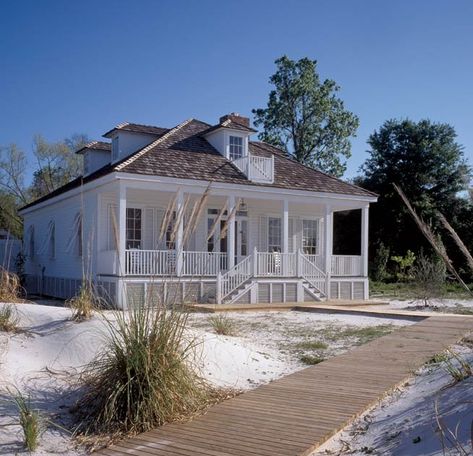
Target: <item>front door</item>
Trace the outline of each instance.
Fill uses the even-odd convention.
[[[236,264],[243,260],[248,254],[248,221],[246,217],[237,217],[235,221],[235,264]]]
[[[235,264],[243,260],[248,254],[248,221],[246,217],[236,217],[234,222],[235,226]],[[228,253],[228,231],[224,237],[220,237],[220,252]],[[221,233],[225,229],[226,221],[221,221],[220,231]]]

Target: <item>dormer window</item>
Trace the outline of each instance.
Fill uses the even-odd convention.
[[[243,157],[243,151],[244,153],[243,144],[243,138],[238,136],[229,136],[229,157],[231,161],[238,159]]]
[[[113,162],[117,160],[119,156],[119,138],[118,136],[114,136],[112,140],[112,162]]]

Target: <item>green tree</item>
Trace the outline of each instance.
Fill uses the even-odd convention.
[[[342,100],[336,96],[339,88],[335,81],[327,79],[322,82],[317,71],[317,62],[306,58],[295,61],[283,56],[275,61],[278,70],[270,78],[270,82],[275,88],[270,92],[267,107],[253,110],[255,126],[263,126],[263,131],[259,136],[261,140],[282,148],[299,162],[336,176],[341,176],[346,168],[346,161],[351,155],[350,137],[354,137],[359,124],[358,117],[346,109]]]
[[[80,148],[88,142],[87,136],[82,134],[76,134],[59,142],[48,142],[40,135],[35,135],[33,143],[33,154],[37,163],[37,169],[34,173],[33,180],[30,190],[31,197],[35,199],[40,197],[67,183],[81,174],[82,170],[82,157],[74,153]]]
[[[429,248],[404,207],[392,184],[400,186],[415,208],[427,222],[436,223],[435,210],[440,210],[450,221],[455,212],[466,209],[470,205],[459,196],[459,192],[466,190],[471,176],[471,170],[464,157],[462,146],[457,143],[455,129],[448,124],[434,123],[429,120],[416,121],[406,120],[388,120],[369,137],[370,155],[360,170],[365,174],[356,182],[364,187],[379,194],[379,202],[372,207],[370,221],[370,242],[375,245],[382,241],[394,255],[404,255],[408,249],[418,252],[421,247]],[[463,218],[459,214],[455,213],[455,218]]]

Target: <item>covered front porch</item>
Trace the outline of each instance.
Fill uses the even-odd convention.
[[[215,283],[216,302],[235,302],[243,292],[249,294],[255,283],[271,280],[300,281],[316,299],[330,298],[335,288],[352,279],[363,279],[363,296],[367,296],[368,202],[332,196],[294,195],[287,191],[251,189],[214,188],[207,183],[180,185],[155,179],[147,182],[121,180],[100,194],[98,203],[97,276],[104,278],[116,277],[120,284],[172,279],[187,281],[207,280]],[[334,254],[334,212],[361,208],[359,247],[359,254],[352,255]],[[189,223],[196,224],[190,231]],[[194,215],[200,211],[198,219]]]

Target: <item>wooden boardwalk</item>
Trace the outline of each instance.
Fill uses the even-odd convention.
[[[416,324],[401,328],[392,333],[315,366],[307,368],[212,407],[206,414],[186,423],[167,425],[118,443],[107,449],[101,450],[98,454],[112,456],[135,455],[143,456],[156,455],[183,456],[297,456],[308,455],[316,448],[366,410],[377,403],[388,391],[404,382],[419,367],[432,357],[473,330],[473,318],[436,316],[427,318]]]

